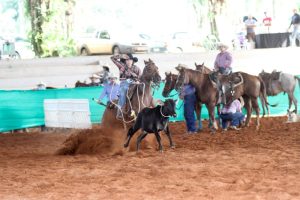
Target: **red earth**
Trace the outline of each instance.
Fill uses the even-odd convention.
[[[98,126],[90,130],[73,131],[65,130],[48,131],[44,133],[39,132],[7,134],[0,134],[0,199],[92,199],[110,199],[114,200],[125,199],[263,199],[300,199],[300,123],[286,123],[287,117],[270,117],[261,119],[261,127],[260,131],[255,131],[254,124],[239,131],[231,130],[224,133],[218,132],[212,136],[206,127],[202,133],[188,136],[185,132],[185,126],[183,122],[171,123],[170,127],[176,147],[174,150],[169,148],[167,137],[163,136],[164,153],[159,152],[153,135],[148,135],[139,153],[135,153],[135,140],[132,140],[130,149],[124,150],[123,145],[125,133],[119,133],[111,129],[104,129]]]

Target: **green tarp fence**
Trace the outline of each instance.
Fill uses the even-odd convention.
[[[92,123],[100,123],[103,113],[105,108],[92,101],[92,98],[97,98],[101,92],[102,88],[100,85],[99,87],[75,88],[54,89],[44,90],[18,90],[6,91],[0,90],[0,132],[44,125],[44,112],[43,103],[44,99],[88,99],[90,107]],[[270,110],[271,115],[285,115],[288,107],[288,97],[282,93],[274,97],[269,97],[268,99],[271,104],[279,103],[277,107],[271,107]],[[181,121],[184,119],[182,101],[179,101],[177,105],[177,118],[171,119],[174,121]],[[159,99],[164,99],[161,94],[164,85],[162,84],[160,88],[154,92],[154,98]],[[207,108],[202,108],[202,118],[207,120],[208,116]],[[295,93],[296,98],[299,99],[300,94],[297,86]],[[176,100],[177,96],[172,97]]]

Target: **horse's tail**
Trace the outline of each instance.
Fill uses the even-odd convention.
[[[267,106],[275,107],[279,104],[278,103],[274,104],[270,104],[267,99],[266,87],[264,82],[261,77],[258,76],[259,80],[261,84],[260,91],[260,96],[259,94],[262,103],[263,113],[263,117],[265,114],[265,108],[267,109],[268,115],[270,114],[269,109],[269,107]]]
[[[300,78],[296,76],[293,77],[297,80],[298,80],[298,85],[300,89]]]

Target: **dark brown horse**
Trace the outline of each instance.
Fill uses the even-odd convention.
[[[75,88],[78,87],[89,87],[98,86],[101,84],[99,83],[88,83],[77,81],[75,84]]]
[[[163,89],[162,95],[166,98],[168,97],[172,97],[173,95],[170,96],[170,94],[174,89],[175,91],[175,85],[177,81],[178,77],[178,75],[177,74],[173,74],[170,72],[166,72],[165,74],[166,76],[165,81],[165,85]],[[199,132],[202,128],[201,112],[202,104],[197,102],[195,105],[196,117],[197,117],[198,125],[198,130]]]
[[[274,96],[282,92],[287,93],[288,95],[289,105],[288,110],[290,110],[293,102],[295,108],[295,113],[297,113],[297,100],[295,96],[294,97],[294,92],[296,85],[297,80],[300,88],[300,78],[297,77],[291,74],[284,73],[282,72],[278,72],[274,70],[272,73],[268,73],[263,71],[259,73],[259,77],[261,77],[264,82],[266,86],[266,92],[268,96]]]
[[[258,103],[258,97],[260,97],[262,104],[263,112],[265,115],[265,106],[268,111],[268,104],[267,100],[266,91],[265,85],[260,77],[252,75],[242,72],[236,72],[229,75],[219,75],[218,77],[222,90],[223,95],[222,99],[222,103],[226,105],[231,103],[233,100],[237,99],[242,96],[244,100],[245,106],[246,111],[247,109],[247,116],[245,125],[247,126],[249,125],[252,109],[253,108],[256,113],[256,127],[258,130],[260,125],[259,120],[259,115],[260,109]],[[275,106],[274,104],[270,106]]]
[[[210,79],[208,74],[203,74],[196,70],[188,69],[179,65],[179,66],[175,68],[179,71],[179,74],[178,79],[175,85],[175,90],[180,91],[185,84],[190,84],[194,86],[196,90],[197,100],[198,98],[199,103],[202,103],[206,105],[207,109],[208,109],[210,122],[213,124],[212,129],[213,132],[218,129],[214,113],[218,98],[218,92],[216,87]]]
[[[117,107],[115,105],[113,109],[106,108],[103,115],[101,125],[108,127],[113,127],[116,129],[126,130],[127,128],[126,124],[132,125],[135,119],[135,117],[143,108],[148,107],[153,107],[154,103],[152,93],[152,86],[154,85],[156,86],[160,84],[161,78],[159,74],[158,68],[150,58],[148,61],[144,61],[145,65],[143,72],[140,79],[140,83],[130,86],[129,90],[131,94],[127,94],[127,99],[125,107],[130,108],[124,115],[124,119],[120,120],[116,119]]]

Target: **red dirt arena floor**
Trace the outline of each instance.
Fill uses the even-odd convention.
[[[207,127],[202,133],[194,135],[186,135],[184,122],[171,123],[170,127],[176,147],[175,149],[169,149],[167,138],[163,136],[164,153],[157,151],[154,136],[148,135],[139,153],[135,152],[135,140],[131,141],[130,150],[123,150],[124,133],[118,133],[111,130],[105,130],[98,126],[90,130],[78,131],[62,130],[48,131],[44,133],[36,132],[28,133],[0,134],[0,200],[30,199],[71,199],[110,199],[114,200],[127,199],[162,199],[167,200],[176,199],[268,199],[273,200],[300,199],[300,123],[285,123],[287,117],[270,117],[261,119],[261,129],[256,131],[252,120],[252,125],[239,131],[231,130],[224,133],[218,132],[214,135],[210,134]],[[57,155],[59,154],[74,154],[72,155]]]

